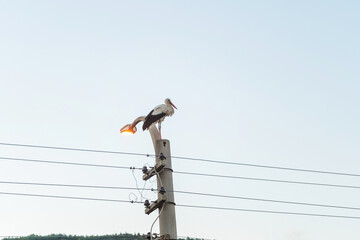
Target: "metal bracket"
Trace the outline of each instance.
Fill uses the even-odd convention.
[[[166,234],[162,235],[158,238],[156,239],[159,240],[170,240],[170,235],[169,234]]]
[[[162,162],[164,161],[159,161],[155,166],[154,168],[153,168],[149,171],[143,175],[143,180],[145,181],[149,179],[157,173],[160,173],[163,168],[164,168],[166,164],[164,163]]]
[[[149,214],[148,215],[155,210],[159,208],[166,202],[166,199],[165,195],[160,195],[158,199],[153,202],[149,207],[145,209],[145,214]]]

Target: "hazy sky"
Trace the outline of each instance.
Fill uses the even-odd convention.
[[[360,95],[360,4],[356,1],[72,1],[0,1],[0,142],[81,148],[153,154],[153,146],[148,132],[139,131],[132,137],[120,136],[119,129],[170,97],[179,110],[163,123],[163,137],[170,140],[172,155],[244,163],[360,174],[360,115],[359,111]],[[0,236],[61,233],[78,234],[148,233],[157,213],[145,215],[143,206],[139,204],[0,195]],[[360,220],[186,208],[176,207],[178,235],[212,239],[269,240],[337,239],[358,240],[360,236]],[[360,188],[341,188],[195,176],[174,174],[174,190],[201,192],[247,197],[343,206],[360,208]],[[10,181],[134,187],[136,183],[130,170],[9,161],[0,158],[0,181]],[[246,177],[360,186],[360,177],[341,176],[215,164],[173,159],[174,170]],[[153,163],[155,159],[146,157],[0,146],[0,157],[22,158],[137,167]],[[203,197],[176,193],[176,203],[182,204],[333,215],[360,216],[360,210],[335,209],[234,199]],[[0,183],[0,192],[10,192],[129,200],[140,196],[138,191],[61,188]],[[134,171],[139,186],[143,186],[141,171]],[[155,200],[156,194],[146,191],[146,197]],[[145,187],[156,187],[156,182],[149,182]]]

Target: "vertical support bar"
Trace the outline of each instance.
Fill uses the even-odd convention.
[[[157,183],[158,189],[164,186],[166,197],[166,201],[163,205],[162,209],[159,209],[159,213],[160,215],[159,219],[160,231],[160,235],[164,235],[166,234],[170,235],[170,239],[177,239],[176,217],[175,214],[175,202],[174,198],[172,168],[170,149],[170,144],[169,140],[162,139],[156,141],[156,162],[162,161],[159,158],[159,156],[162,152],[166,159],[162,160],[165,165],[164,169],[159,173],[160,178],[157,179]],[[160,195],[160,193],[157,194]]]
[[[161,139],[160,138],[159,133],[155,125],[156,124],[154,124],[150,126],[148,130],[149,130],[152,140],[154,147],[156,157],[157,156],[159,155],[157,151],[157,147],[156,142]]]

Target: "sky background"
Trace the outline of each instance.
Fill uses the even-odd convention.
[[[150,133],[140,130],[132,137],[119,135],[120,128],[149,111],[169,97],[179,109],[161,125],[163,138],[171,140],[171,155],[235,162],[360,174],[360,114],[359,110],[360,96],[360,5],[358,1],[95,1],[0,1],[0,142],[93,149],[154,154]],[[123,233],[147,233],[157,214],[145,215],[143,205],[137,204],[0,195],[0,236],[61,233],[82,235]],[[358,240],[360,236],[360,220],[186,208],[176,207],[178,235],[211,239],[270,240],[339,239]],[[174,190],[201,192],[248,197],[356,207],[360,207],[360,190],[355,188],[337,188],[174,174]],[[0,164],[0,181],[12,181],[135,187],[135,180],[130,170],[19,162],[1,159]],[[173,170],[239,176],[360,186],[360,177],[329,175],[207,163],[173,159]],[[0,145],[0,157],[7,157],[140,167],[153,164],[154,159],[147,157],[15,147]],[[175,194],[176,203],[181,204],[353,216],[360,217],[359,210],[336,209]],[[62,188],[0,184],[0,192],[12,192],[128,200],[140,197],[138,191]],[[141,171],[134,171],[139,186],[143,186]],[[146,191],[146,197],[155,200],[156,194]],[[145,187],[157,187],[155,182],[148,182]]]

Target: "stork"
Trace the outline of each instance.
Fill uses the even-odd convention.
[[[165,98],[165,104],[163,104],[159,105],[152,110],[145,118],[145,120],[142,128],[143,128],[144,131],[149,128],[153,125],[157,123],[158,123],[159,136],[161,140],[161,124],[167,116],[172,116],[174,113],[174,108],[177,109],[174,104],[173,104],[169,98]]]

